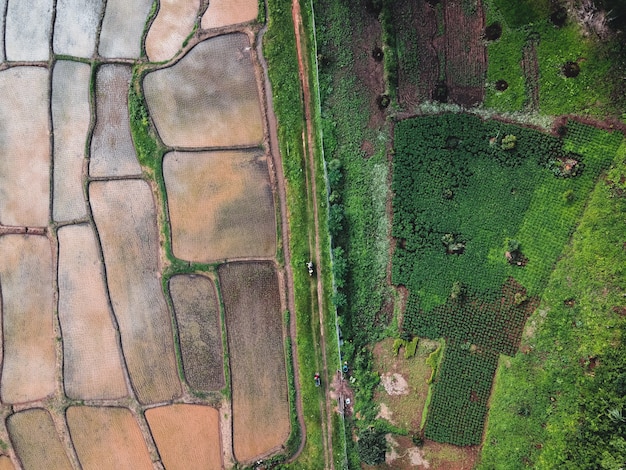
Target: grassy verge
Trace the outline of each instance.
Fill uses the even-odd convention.
[[[541,306],[529,320],[522,353],[510,359],[502,357],[494,388],[480,469],[555,468],[619,468],[611,464],[618,462],[619,450],[613,447],[613,442],[624,443],[624,426],[620,425],[619,414],[613,421],[608,413],[613,409],[621,410],[624,403],[611,402],[605,392],[614,388],[620,377],[626,377],[622,357],[617,362],[610,351],[622,349],[626,321],[618,313],[625,303],[623,293],[626,289],[622,272],[626,262],[626,252],[623,248],[623,214],[626,209],[626,199],[613,195],[603,179],[595,187],[580,223],[547,285]],[[622,144],[616,159],[622,166],[626,153],[626,145]],[[607,371],[614,371],[612,378],[607,378]]]
[[[309,228],[313,225],[312,216],[307,205],[304,149],[302,139],[304,123],[301,100],[296,47],[290,0],[269,0],[268,29],[264,39],[264,54],[268,63],[270,80],[272,84],[274,109],[278,123],[279,141],[284,173],[287,183],[287,200],[290,228],[289,246],[293,271],[296,328],[300,386],[306,430],[306,445],[296,464],[300,468],[322,468],[324,460],[322,429],[319,404],[323,397],[321,390],[315,387],[312,378],[319,369],[320,361],[313,353],[316,349],[315,319],[311,307],[311,295],[310,280],[303,264],[311,258],[308,242]]]

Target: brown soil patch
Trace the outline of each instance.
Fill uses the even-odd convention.
[[[225,259],[252,257],[272,258],[276,253],[276,224],[274,203],[266,157],[254,151],[229,151],[225,152],[170,152],[164,158],[163,169],[172,227],[172,243],[174,255],[182,259],[200,262],[212,262]]]
[[[381,376],[381,383],[385,390],[388,395],[407,395],[409,392],[408,384],[405,378],[401,374],[397,373],[383,373]]]
[[[84,469],[115,470],[153,470],[152,462],[143,436],[136,420],[128,409],[112,407],[101,407],[71,406],[66,413],[69,430],[79,461]]]
[[[203,16],[201,25],[203,29],[217,28],[251,21],[256,19],[258,15],[258,8],[259,2],[256,0],[212,0],[207,10]]]
[[[222,469],[222,455],[220,444],[219,412],[214,408],[198,405],[180,404],[149,409],[145,414],[164,466],[167,470],[214,470]]]
[[[51,105],[54,137],[53,157],[54,165],[53,217],[55,221],[68,221],[87,216],[85,198],[83,192],[82,176],[86,141],[91,117],[89,101],[89,83],[91,76],[91,69],[89,65],[77,62],[67,61],[56,61],[53,72]]]
[[[7,420],[8,431],[15,450],[24,468],[29,469],[72,470],[71,465],[50,415],[47,410],[34,408],[11,415]]]
[[[149,59],[156,62],[169,60],[177,53],[182,46],[184,41],[192,30],[200,7],[200,0],[160,0],[158,13],[149,30],[145,41],[146,52]]]
[[[121,181],[92,182],[89,187],[89,195],[97,230],[101,240],[111,301],[119,326],[123,351],[131,380],[140,402],[145,403],[156,403],[169,400],[179,395],[181,391],[175,357],[170,315],[163,294],[159,277],[159,239],[157,231],[155,205],[148,184],[141,180],[123,180]]]
[[[0,470],[15,470],[15,468],[11,460],[8,456],[2,455],[0,457]]]
[[[112,399],[127,396],[128,392],[126,386],[121,355],[118,349],[116,334],[109,309],[103,274],[93,230],[89,225],[72,225],[61,227],[58,232],[59,247],[58,270],[58,280],[59,298],[58,304],[59,318],[63,334],[64,370],[64,380],[66,395],[76,399]]]
[[[537,46],[539,41],[531,39],[524,46],[522,50],[522,69],[526,80],[527,100],[527,107],[529,111],[539,111],[539,67],[537,53]]]
[[[467,107],[476,105],[482,102],[484,98],[484,83],[486,78],[487,64],[486,48],[482,39],[485,26],[481,0],[465,1],[444,0],[444,16],[446,28],[444,47],[446,66],[446,83],[448,87],[448,100]],[[471,7],[470,3],[475,3],[474,14],[464,10]]]
[[[218,272],[223,295],[229,348],[232,384],[233,428],[234,454],[239,462],[248,462],[276,450],[285,442],[290,431],[281,306],[277,274],[273,264],[266,262],[232,263],[221,265]]]
[[[53,324],[53,276],[51,247],[48,239],[42,236],[22,235],[5,235],[0,238],[0,288],[2,300],[3,348],[2,380],[0,390],[3,402],[10,403],[19,403],[37,400],[52,394],[55,389],[56,358],[55,349],[56,345]]]
[[[343,377],[340,371],[337,371],[334,375],[329,390],[329,397],[333,400],[337,400],[337,405],[336,412],[349,416],[352,414],[354,403],[354,393],[352,389],[349,385],[347,379]]]
[[[16,67],[0,72],[0,94],[2,101],[0,108],[0,153],[4,157],[0,159],[0,223],[5,225],[26,226],[47,226],[49,219],[50,182],[50,131],[48,121],[48,72],[45,68],[35,67]]]
[[[96,105],[96,122],[91,143],[89,170],[90,176],[114,176],[137,175],[142,172],[136,154],[131,135],[128,108],[128,91],[132,73],[129,66],[110,64],[106,64],[99,67],[96,73],[95,95]]]
[[[191,148],[207,147],[251,146],[260,144],[263,137],[263,120],[251,53],[251,46],[246,34],[236,33],[214,37],[198,44],[173,66],[150,73],[145,77],[144,84],[145,97],[153,120],[164,143],[170,146]]]
[[[186,379],[190,386],[197,390],[204,391],[219,390],[225,386],[222,338],[222,333],[215,287],[210,279],[197,275],[177,275],[169,280],[169,289],[174,307],[178,329],[183,366]]]
[[[152,0],[135,0],[131,2],[124,0],[107,0],[104,18],[101,27],[99,47],[99,55],[110,58],[139,58],[141,53],[142,36],[145,24],[153,2]]]

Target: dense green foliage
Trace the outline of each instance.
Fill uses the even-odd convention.
[[[507,23],[511,28],[515,28],[544,19],[548,16],[550,9],[550,0],[519,0],[515,2],[511,2],[507,0],[493,0],[493,2],[501,11]]]
[[[529,321],[532,333],[526,340],[526,352],[506,361],[506,366],[500,368],[496,379],[480,470],[532,468],[543,469],[563,468],[618,469],[626,462],[626,428],[622,419],[626,396],[626,375],[624,335],[626,325],[624,292],[626,288],[623,214],[626,210],[626,199],[614,193],[610,185],[600,180],[591,197],[570,245],[557,265],[545,290],[543,303]],[[626,144],[620,147],[613,173],[625,173]]]
[[[370,428],[362,430],[359,435],[358,446],[359,456],[363,462],[369,465],[376,465],[384,462],[385,458],[386,444],[385,436],[384,432]]]
[[[451,350],[445,356],[435,385],[425,435],[434,439],[464,445],[480,442],[487,401],[498,353],[515,355],[527,316],[533,310],[558,257],[571,234],[600,172],[609,165],[622,139],[621,134],[603,131],[572,121],[559,132],[565,137],[559,138],[535,130],[461,114],[449,114],[414,118],[399,122],[395,128],[394,189],[394,215],[393,234],[398,240],[393,263],[393,283],[405,285],[410,291],[402,327],[415,335],[449,339]],[[466,371],[465,381],[452,379],[453,371]],[[452,389],[459,402],[454,406],[446,400]],[[480,359],[475,369],[465,362]],[[462,354],[457,351],[471,349],[475,354]],[[483,399],[478,390],[479,385],[486,395]],[[449,415],[443,411],[459,407]],[[460,414],[460,408],[474,411]]]
[[[425,437],[441,442],[447,442],[462,446],[479,444],[481,441],[491,387],[498,361],[498,354],[492,351],[470,348],[470,344],[450,341],[446,346],[443,362],[433,385],[433,393],[425,428]]]

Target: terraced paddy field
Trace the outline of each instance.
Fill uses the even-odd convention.
[[[89,0],[46,0],[39,2],[0,0],[0,334],[0,469],[229,469],[268,459],[285,460],[290,421],[283,316],[288,304],[286,270],[277,260],[281,217],[276,155],[270,151],[263,71],[259,58],[258,3],[187,0]]]

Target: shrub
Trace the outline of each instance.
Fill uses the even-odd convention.
[[[415,356],[417,347],[419,339],[416,335],[411,341],[406,344],[405,353],[404,357],[406,358],[404,359],[409,359]]]
[[[377,465],[384,462],[387,445],[384,433],[372,428],[366,428],[359,433],[358,440],[358,451],[360,459],[365,463],[369,465]]]

